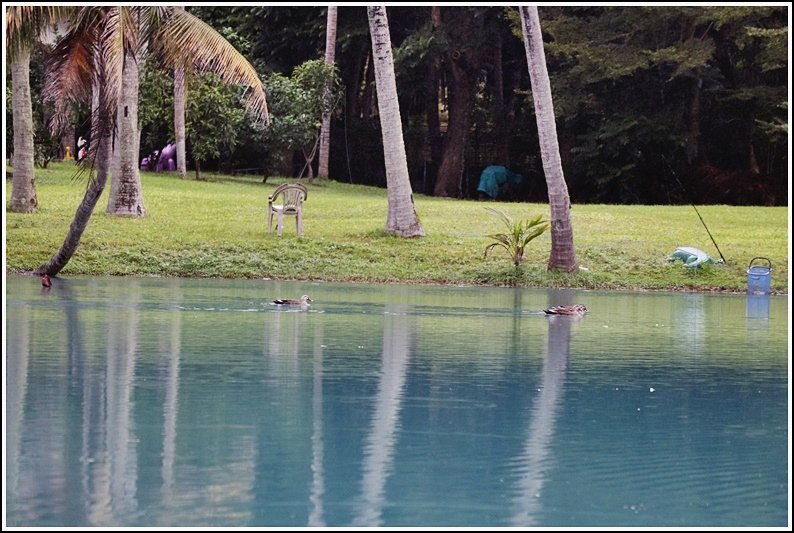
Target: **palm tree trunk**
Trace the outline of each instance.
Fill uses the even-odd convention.
[[[318,172],[317,174],[319,178],[328,178],[329,157],[330,145],[330,113],[323,113],[320,140]],[[328,6],[326,32],[326,41],[325,60],[326,64],[333,65],[335,61],[335,47],[337,23],[337,6]],[[330,91],[330,87],[326,86],[326,91]]]
[[[178,176],[185,179],[186,173],[186,134],[185,119],[186,97],[186,89],[185,70],[181,67],[177,67],[174,72],[174,119],[176,150],[176,163]]]
[[[425,233],[416,213],[408,171],[394,69],[393,55],[385,6],[368,6],[367,10],[372,43],[378,106],[383,142],[387,187],[388,209],[386,231],[402,237],[422,237]]]
[[[550,83],[545,58],[538,11],[536,6],[521,6],[520,11],[524,41],[532,89],[541,155],[548,191],[551,215],[551,235],[552,247],[547,269],[571,272],[579,269],[574,248],[572,226],[570,218],[570,201],[561,163]]]
[[[186,176],[186,128],[185,124],[186,108],[186,74],[184,66],[178,66],[174,71],[174,124],[176,151],[176,164],[178,177],[184,179]],[[184,7],[174,6],[178,10],[184,10]]]
[[[128,55],[125,60],[121,88],[121,98],[118,106],[117,121],[119,132],[118,138],[114,150],[114,162],[107,208],[106,212],[111,215],[143,217],[145,212],[138,162],[139,145],[138,138],[138,91],[139,87],[137,58],[133,55]]]
[[[22,48],[12,61],[13,119],[14,134],[13,143],[13,170],[11,211],[27,213],[35,211],[38,206],[35,184],[34,163],[34,134],[29,69],[30,59],[30,48]]]
[[[46,263],[34,270],[34,274],[40,274],[56,275],[65,267],[74,254],[80,242],[83,233],[89,221],[106,184],[112,157],[112,139],[113,125],[109,116],[98,118],[101,134],[99,139],[94,139],[93,142],[98,142],[96,154],[96,176],[91,179],[81,202],[75,214],[65,239],[57,253]],[[104,91],[100,84],[98,97],[102,100]]]

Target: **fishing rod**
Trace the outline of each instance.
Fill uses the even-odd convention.
[[[681,188],[690,199],[690,203],[707,232],[710,238],[718,252],[723,263],[727,263],[717,244],[706,224],[697,208],[691,200],[691,197],[688,191],[681,182],[673,169],[665,157],[661,156],[665,162],[674,178]]]

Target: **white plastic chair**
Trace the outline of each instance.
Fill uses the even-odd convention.
[[[283,184],[278,186],[268,198],[268,231],[272,231],[272,224],[274,215],[277,215],[277,233],[280,237],[283,231],[284,221],[284,216],[296,216],[296,229],[298,235],[303,235],[303,223],[302,206],[307,197],[307,188],[301,184],[296,183],[294,184]]]

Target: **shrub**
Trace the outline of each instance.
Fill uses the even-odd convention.
[[[502,247],[509,253],[512,258],[514,264],[517,268],[522,261],[526,245],[531,241],[545,232],[549,227],[548,221],[542,219],[542,215],[538,215],[532,218],[519,221],[513,221],[510,217],[500,210],[486,206],[486,209],[490,211],[500,218],[505,224],[508,229],[507,233],[499,233],[489,234],[488,237],[496,241],[485,247],[484,257],[487,257],[489,251],[496,247]]]

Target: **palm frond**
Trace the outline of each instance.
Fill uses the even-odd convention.
[[[495,215],[502,219],[509,229],[512,225],[512,219],[509,217],[502,211],[498,209],[486,206],[485,209],[491,212]]]
[[[150,45],[156,45],[156,38],[162,26],[168,19],[169,15],[174,8],[166,6],[148,6],[145,8],[138,8],[139,37],[139,42],[146,46],[146,50],[138,50],[141,52],[147,52]]]
[[[489,251],[498,246],[500,246],[504,247],[505,246],[501,243],[497,242],[496,243],[492,243],[487,246],[486,247],[484,253],[484,257],[487,257]]]
[[[50,129],[54,132],[60,131],[61,126],[71,120],[70,114],[73,104],[90,102],[96,79],[95,59],[96,51],[96,38],[99,20],[92,11],[83,9],[75,17],[68,31],[56,45],[48,59],[48,72],[43,91],[44,100],[54,104],[54,114],[50,123]]]
[[[93,93],[102,87],[104,96],[98,101],[97,120],[92,121],[91,137],[96,140],[106,127],[113,127],[123,71],[125,56],[136,52],[138,41],[137,19],[134,8],[119,6],[104,7],[82,7],[73,16],[68,32],[57,44],[50,57],[49,73],[44,90],[44,99],[54,104],[54,113],[49,127],[55,133],[69,120],[74,104],[92,102]],[[88,152],[92,155],[97,143],[91,143]]]
[[[65,6],[43,6],[23,5],[6,7],[6,48],[9,59],[13,59],[21,50],[32,45],[41,38],[44,33],[56,25],[60,20],[64,19],[72,9]]]
[[[220,34],[205,22],[184,10],[172,8],[167,21],[159,24],[150,48],[152,52],[160,55],[160,59],[173,67],[178,66],[186,58],[190,58],[194,70],[205,72],[211,72],[219,75],[225,83],[244,86],[246,90],[246,110],[259,121],[265,124],[269,124],[269,117],[264,86],[258,74],[249,61]]]

